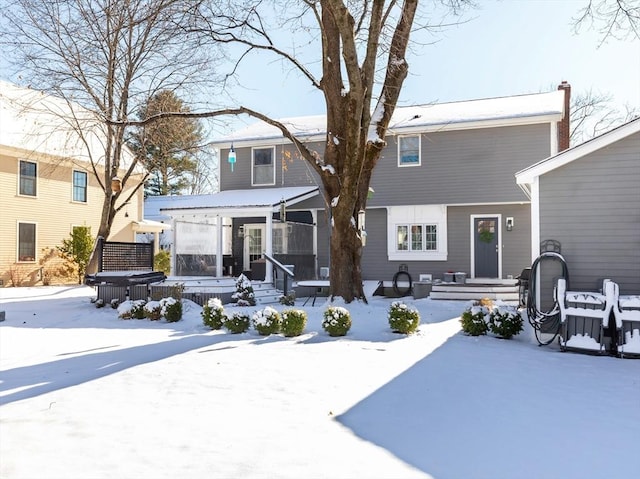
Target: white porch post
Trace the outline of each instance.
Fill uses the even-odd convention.
[[[216,255],[216,277],[223,277],[223,234],[222,217],[218,216],[216,218],[216,232],[217,236]]]
[[[154,233],[154,256],[158,254],[160,249],[159,244],[159,233],[160,232],[156,231]]]
[[[265,218],[266,218],[265,247],[266,253],[271,256],[273,255],[272,248],[272,232],[273,228],[272,213],[273,212],[269,211]],[[269,283],[273,282],[273,268],[271,264],[267,261],[265,265],[265,282]]]

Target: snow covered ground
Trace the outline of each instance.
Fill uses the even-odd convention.
[[[304,335],[295,338],[261,337],[254,330],[237,336],[203,327],[198,306],[187,301],[184,319],[178,323],[120,320],[112,308],[97,309],[88,301],[95,293],[86,286],[0,289],[0,310],[6,311],[6,321],[0,323],[0,475],[3,479],[90,478],[432,478],[440,479],[483,478],[640,478],[640,361],[559,352],[556,346],[540,347],[531,340],[530,330],[509,341],[488,337],[471,338],[461,333],[458,319],[468,302],[406,299],[421,311],[422,322],[417,334],[407,337],[390,332],[387,321],[390,299],[374,298],[369,305],[348,304],[354,327],[345,338],[330,338],[320,326],[325,304],[306,308],[310,318]]]

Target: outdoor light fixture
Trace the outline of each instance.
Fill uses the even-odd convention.
[[[236,162],[236,153],[233,146],[232,142],[228,155],[228,163],[230,164],[232,173],[234,170],[234,165]]]
[[[238,238],[243,238],[244,236],[244,226],[242,225],[240,226],[239,227],[237,233]]]
[[[280,218],[281,222],[285,223],[286,221],[286,202],[283,197],[280,202],[280,212],[279,210]]]
[[[365,230],[365,214],[366,214],[364,209],[360,209],[358,213],[357,224],[358,222],[358,229],[360,233],[360,238],[362,243],[362,247],[366,245],[366,238],[367,234]]]
[[[512,231],[514,224],[514,218],[512,217],[507,217],[506,220],[506,230],[508,231]]]
[[[114,195],[120,192],[122,188],[122,184],[121,180],[117,177],[113,177],[111,180],[111,186],[112,194]]]

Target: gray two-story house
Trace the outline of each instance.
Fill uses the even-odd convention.
[[[529,265],[532,254],[530,200],[514,180],[515,173],[568,147],[569,86],[564,82],[558,90],[546,93],[397,108],[390,124],[385,149],[373,175],[365,217],[366,241],[362,263],[363,279],[389,281],[402,266],[415,278],[428,273],[436,280],[447,272],[465,272],[471,278],[513,278]],[[220,154],[220,193],[185,200],[161,210],[172,218],[174,229],[174,273],[181,274],[237,275],[242,270],[258,279],[272,280],[270,268],[264,266],[263,252],[294,266],[296,280],[323,277],[330,262],[329,249],[330,205],[325,202],[317,176],[277,128],[258,122],[214,143]],[[322,157],[327,138],[324,115],[279,120]]]

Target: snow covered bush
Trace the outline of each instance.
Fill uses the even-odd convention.
[[[275,334],[280,331],[281,321],[281,317],[277,310],[267,305],[263,310],[256,311],[253,315],[252,319],[253,325],[260,335],[266,336],[271,334]]]
[[[489,328],[492,333],[504,339],[508,339],[520,333],[523,329],[523,320],[520,314],[515,307],[500,305],[502,306],[497,306],[491,311],[489,321]]]
[[[176,322],[181,320],[183,311],[182,306],[182,302],[172,297],[167,297],[169,298],[164,298],[159,301],[161,308],[162,314],[167,322]]]
[[[117,307],[118,317],[122,319],[131,319],[132,317],[132,308],[133,302],[129,300],[123,302]]]
[[[146,302],[145,300],[136,300],[132,302],[131,309],[131,317],[137,319],[144,319],[145,317],[145,309],[144,309]]]
[[[490,308],[480,304],[475,304],[463,312],[461,319],[462,330],[467,334],[474,336],[484,335],[487,333],[490,314]]]
[[[416,309],[409,307],[404,303],[399,301],[395,301],[391,304],[388,316],[389,324],[393,332],[405,334],[410,334],[416,331],[420,322],[420,317],[419,313]]]
[[[282,312],[281,317],[281,332],[287,337],[293,337],[301,335],[304,331],[307,321],[307,314],[304,310],[298,309],[287,309]]]
[[[204,325],[209,327],[215,330],[221,329],[224,319],[224,309],[220,299],[218,298],[210,298],[207,302],[203,307],[201,314],[203,321]]]
[[[230,316],[226,315],[224,320],[223,325],[230,333],[237,334],[246,332],[250,326],[250,319],[248,315],[243,313],[238,312],[233,312]]]
[[[295,304],[295,292],[290,292],[289,294],[280,296],[279,299],[279,303],[286,306],[294,306]]]
[[[238,306],[253,306],[256,304],[254,291],[250,280],[242,273],[238,278],[236,282],[236,292],[231,296],[236,302]]]
[[[159,320],[162,316],[162,307],[159,301],[150,301],[144,305],[144,310],[145,316],[150,320]]]
[[[330,306],[323,314],[322,328],[331,336],[345,336],[351,327],[352,324],[350,314],[348,310],[342,307]]]

